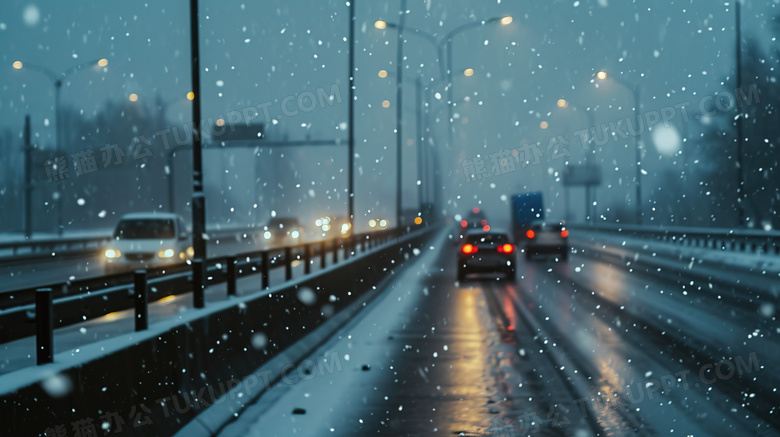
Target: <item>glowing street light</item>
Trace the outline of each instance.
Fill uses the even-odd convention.
[[[469,77],[473,76],[474,72],[475,71],[471,68],[468,68],[464,70],[464,76]]]
[[[388,72],[385,70],[380,70],[378,73],[378,77],[382,78],[386,78],[388,76]]]
[[[440,38],[418,29],[404,26],[403,21],[399,24],[378,20],[374,23],[374,27],[381,30],[388,28],[396,28],[399,32],[398,36],[397,59],[398,74],[402,75],[402,32],[409,31],[413,34],[422,37],[433,45],[437,52],[441,78],[446,78],[447,102],[448,116],[447,121],[449,125],[447,130],[448,136],[448,147],[451,147],[454,140],[454,126],[451,122],[454,117],[454,100],[452,88],[453,82],[452,57],[452,41],[455,36],[465,31],[495,23],[506,26],[513,22],[513,16],[503,16],[466,23],[454,29]],[[400,89],[401,79],[399,78],[397,104],[401,104]],[[400,220],[401,212],[400,199],[397,206],[397,219]],[[467,76],[473,75],[473,69],[469,69],[463,73]],[[397,121],[399,123],[401,109],[399,105]],[[400,139],[400,122],[397,128],[397,134]],[[397,148],[400,150],[400,143]],[[398,161],[400,162],[400,155]]]
[[[19,60],[12,62],[12,67],[17,70],[32,70],[43,74],[51,81],[55,88],[55,111],[54,115],[55,123],[55,143],[56,153],[58,157],[62,155],[62,130],[60,124],[61,114],[61,106],[60,101],[61,89],[65,79],[87,67],[95,66],[104,67],[108,66],[108,60],[104,58],[100,58],[86,63],[80,64],[62,72],[56,72],[49,68],[40,65],[29,63],[26,64]],[[57,222],[57,231],[58,235],[62,235],[64,229],[63,224],[63,212],[62,193],[56,200],[58,213]],[[61,191],[63,181],[59,180],[59,188]]]
[[[557,104],[557,106],[561,108],[564,108],[568,107],[569,103],[564,99],[559,99],[556,104]]]
[[[129,101],[134,102],[136,102],[138,99],[138,95],[135,93],[131,93],[128,97]]]
[[[636,218],[637,224],[642,224],[642,220],[641,183],[641,177],[642,173],[641,166],[641,155],[639,141],[639,134],[634,135],[636,177]],[[622,86],[632,92],[634,101],[634,129],[638,130],[640,121],[639,108],[640,110],[640,89],[638,85],[629,82],[618,76],[610,78],[616,83]],[[601,80],[606,80],[608,76],[606,70],[600,70],[596,73],[596,77]]]

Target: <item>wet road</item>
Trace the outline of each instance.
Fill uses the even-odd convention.
[[[485,276],[456,284],[453,247],[440,242],[394,280],[381,297],[311,356],[306,365],[293,370],[223,430],[222,436],[394,435],[398,436],[473,435],[778,435],[777,378],[772,365],[779,363],[776,318],[759,311],[757,302],[725,302],[717,285],[678,282],[669,275],[612,265],[591,257],[574,255],[569,263],[520,261],[518,282],[510,283]]]

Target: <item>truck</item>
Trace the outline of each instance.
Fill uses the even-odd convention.
[[[545,219],[543,203],[543,197],[541,192],[530,192],[528,193],[516,194],[512,196],[511,201],[512,231],[516,242],[523,241],[523,237],[533,222]]]

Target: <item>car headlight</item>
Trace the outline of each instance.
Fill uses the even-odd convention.
[[[344,234],[348,233],[350,230],[350,225],[349,223],[345,223],[341,225],[341,233]]]
[[[321,229],[325,232],[329,231],[331,228],[332,227],[328,224],[323,224],[321,227]]]
[[[115,249],[107,249],[104,254],[106,258],[111,259],[115,259],[120,257],[121,255],[120,251]]]
[[[174,250],[169,248],[170,249],[163,249],[158,252],[158,257],[166,259],[174,256],[175,252]]]
[[[291,237],[295,239],[299,238],[300,234],[299,231],[295,230],[290,233]]]
[[[264,239],[269,240],[267,239],[271,239],[272,235],[270,231],[265,231],[263,235]]]

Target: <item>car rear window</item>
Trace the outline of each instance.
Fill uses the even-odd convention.
[[[488,244],[492,245],[505,244],[510,242],[508,236],[501,234],[475,234],[467,236],[467,242],[471,244]]]
[[[131,219],[127,220],[122,220],[117,226],[114,237],[118,239],[169,239],[175,237],[175,226],[173,220],[165,219]]]
[[[562,224],[550,223],[544,223],[542,224],[534,224],[532,227],[533,230],[540,231],[560,231],[564,228]]]

